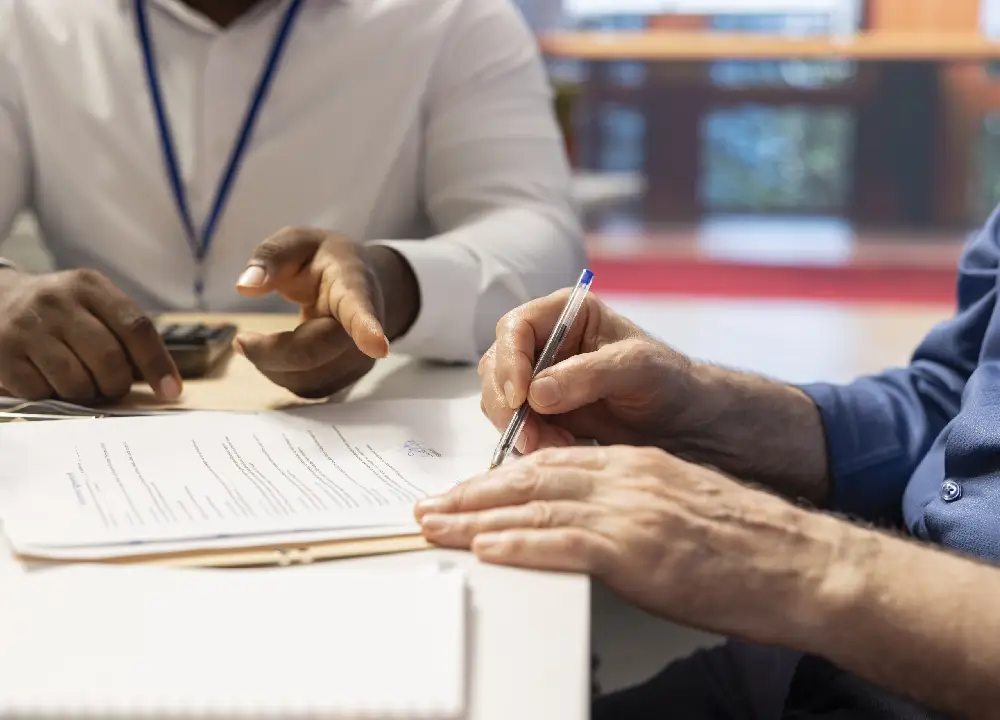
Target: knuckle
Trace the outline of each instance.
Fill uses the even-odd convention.
[[[537,492],[539,483],[537,474],[528,468],[525,463],[522,461],[518,464],[524,466],[519,468],[509,480],[510,487],[518,497],[528,498],[534,496]]]
[[[562,288],[552,293],[546,298],[534,301],[532,304],[543,304],[547,306],[557,306],[561,308],[569,298],[573,291],[573,288]],[[592,294],[587,297],[597,299]]]
[[[66,357],[59,355],[55,355],[45,359],[44,365],[46,374],[51,377],[64,378],[69,377],[72,372],[72,365]]]
[[[140,313],[128,314],[122,318],[122,325],[127,333],[136,337],[146,339],[150,339],[158,336],[155,325],[149,316]]]
[[[529,460],[540,466],[565,465],[563,464],[571,463],[574,455],[574,448],[560,447],[547,447],[538,450],[531,455]]]
[[[4,341],[18,347],[23,347],[32,337],[33,333],[37,332],[42,321],[38,314],[33,310],[22,306],[9,317],[3,335]]]
[[[641,469],[645,470],[659,468],[663,467],[664,463],[669,457],[666,452],[659,448],[653,447],[642,447],[634,448],[625,446],[622,451],[627,452],[631,455],[633,463]]]
[[[95,352],[97,362],[103,366],[111,366],[116,367],[121,365],[125,361],[118,346],[109,344],[103,344]]]
[[[553,526],[553,514],[551,505],[547,502],[541,501],[531,501],[526,505],[529,515],[530,526],[539,529],[549,528]]]
[[[659,347],[650,341],[644,338],[635,338],[628,341],[633,365],[642,367],[643,366],[655,365],[659,360],[662,354]]]
[[[480,359],[477,368],[478,375],[481,379],[485,376],[489,374],[495,358],[496,348],[495,342]]]
[[[513,331],[521,321],[523,317],[523,308],[515,308],[502,316],[496,325],[496,337],[499,338]]]
[[[561,543],[565,554],[572,557],[590,557],[590,547],[585,534],[578,532],[566,532],[561,535]]]
[[[91,288],[103,285],[106,281],[104,275],[98,271],[91,268],[81,268],[76,270],[70,271],[72,273],[73,281],[81,287]]]
[[[62,310],[66,304],[66,291],[62,284],[46,284],[35,291],[34,298],[34,304],[40,311],[47,312],[53,311],[57,312]]]
[[[509,556],[516,557],[523,555],[527,549],[527,544],[523,533],[512,533],[508,532],[500,534],[501,545],[504,552]]]

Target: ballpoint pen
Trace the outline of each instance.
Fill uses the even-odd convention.
[[[586,268],[582,273],[544,347],[536,362],[532,374],[532,379],[551,365],[560,349],[564,339],[576,318],[593,281],[593,272]],[[490,470],[494,469],[504,462],[511,451],[526,421],[529,405],[526,399],[514,414],[503,434],[491,461]]]

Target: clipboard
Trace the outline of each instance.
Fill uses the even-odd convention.
[[[420,551],[435,548],[419,534],[374,538],[344,539],[305,545],[301,543],[275,544],[226,550],[190,550],[168,553],[150,553],[89,560],[69,559],[59,559],[15,553],[15,557],[22,562],[53,565],[64,565],[85,563],[123,565],[146,565],[197,568],[243,568],[302,565],[331,560]]]

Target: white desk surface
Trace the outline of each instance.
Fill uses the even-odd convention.
[[[590,691],[590,585],[588,577],[523,571],[484,565],[467,553],[435,550],[415,553],[348,560],[317,564],[307,571],[330,574],[332,585],[337,575],[349,568],[363,567],[382,572],[446,562],[468,569],[474,612],[470,674],[470,710],[467,720],[582,720],[589,717]],[[478,402],[478,384],[474,368],[430,368],[409,362],[406,358],[391,358],[383,362],[348,394],[351,399],[372,398],[470,397],[470,402]],[[32,570],[21,567],[8,552],[0,552],[0,598],[5,586]]]

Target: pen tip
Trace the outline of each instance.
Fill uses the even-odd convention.
[[[498,466],[495,464],[491,463],[489,469],[489,471],[491,471],[497,468]]]

